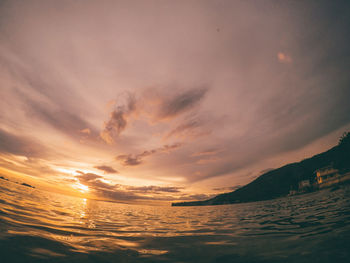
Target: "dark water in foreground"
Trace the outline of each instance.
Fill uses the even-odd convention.
[[[350,186],[343,186],[335,191],[325,190],[320,192],[270,201],[243,204],[208,207],[175,207],[143,206],[119,204],[68,197],[49,193],[0,180],[0,261],[4,263],[11,262],[350,262]]]

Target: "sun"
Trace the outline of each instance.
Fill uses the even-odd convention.
[[[78,182],[77,183],[73,185],[73,189],[74,188],[83,193],[85,193],[89,192],[89,187]]]

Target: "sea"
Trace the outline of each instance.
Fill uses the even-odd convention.
[[[172,207],[168,204],[163,206],[124,204],[79,198],[62,195],[31,188],[0,179],[0,263],[23,262],[178,262],[247,262],[251,263],[298,262],[350,262],[350,185],[344,185],[312,193],[266,201],[228,205],[195,207]]]

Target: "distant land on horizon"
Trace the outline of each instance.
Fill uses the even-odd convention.
[[[291,163],[276,169],[268,171],[260,176],[250,183],[234,191],[228,193],[220,194],[213,198],[202,201],[180,202],[172,203],[172,206],[195,206],[216,205],[240,203],[259,201],[268,200],[286,196],[288,195],[290,190],[297,189],[300,181],[307,180],[311,182],[315,182],[315,176],[314,172],[319,169],[330,165],[339,170],[340,173],[348,172],[350,169],[350,132],[346,132],[339,140],[338,145],[322,153],[295,163]]]
[[[24,186],[32,188],[36,188],[35,187],[31,185],[24,182],[20,183],[19,182],[11,181],[7,178],[1,175],[0,174],[0,179],[3,180],[8,181],[12,183],[18,184]]]

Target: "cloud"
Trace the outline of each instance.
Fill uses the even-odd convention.
[[[113,189],[109,189],[103,188],[105,189],[97,189],[96,192],[98,196],[112,200],[121,201],[130,201],[144,199],[152,199],[150,198],[144,197],[137,195],[132,192],[125,191],[112,188]]]
[[[113,168],[114,167],[103,165],[99,165],[101,166],[95,166],[94,168],[98,169],[105,172],[106,173],[111,173],[109,174],[118,173],[118,171]]]
[[[152,129],[152,126],[166,122],[168,123],[172,123],[174,118],[186,113],[193,111],[206,94],[208,89],[206,88],[200,88],[190,89],[180,92],[174,90],[172,94],[168,94],[163,90],[155,88],[149,88],[140,93],[139,91],[137,98],[135,94],[129,92],[125,92],[117,98],[115,109],[110,113],[110,117],[104,124],[103,130],[100,132],[100,136],[106,143],[111,144],[125,131],[131,121],[138,122],[143,121],[147,125],[146,129]],[[186,121],[185,124],[175,127],[173,131],[167,132],[168,133],[167,137],[180,134],[191,129],[193,130],[195,125],[199,126],[200,125],[198,120]],[[139,163],[138,159],[131,156],[127,162],[131,165],[135,165]]]
[[[80,171],[76,171],[81,175],[74,176],[79,180],[80,183],[87,186],[91,189],[95,191],[98,191],[111,190],[115,188],[115,185],[107,183],[102,181],[103,177],[99,175],[92,173],[85,173]]]
[[[78,138],[82,138],[86,139],[92,134],[95,136],[97,132],[90,124],[81,117],[74,113],[66,111],[59,106],[51,105],[47,103],[29,98],[28,96],[26,97],[21,91],[17,90],[18,94],[22,95],[25,110],[28,117],[41,120],[46,124],[72,137]]]
[[[85,185],[88,185],[90,189],[92,189],[91,188],[99,191],[112,190],[116,190],[116,186],[115,185],[104,182],[103,181],[99,179],[94,179],[96,180],[91,180],[87,182],[85,182]]]
[[[182,143],[175,143],[170,145],[166,144],[168,145],[163,145],[163,147],[159,149],[159,151],[167,153],[171,152],[171,151],[176,149],[182,146]]]
[[[41,157],[46,156],[47,152],[47,148],[34,140],[35,139],[31,138],[15,135],[11,133],[4,130],[0,129],[0,151],[12,154],[18,155],[22,155],[28,157]]]
[[[91,130],[88,128],[86,128],[79,131],[83,134],[90,135],[91,134]]]
[[[17,154],[8,155],[3,153],[0,148],[0,167],[6,168],[12,171],[15,171],[24,174],[28,174],[32,176],[46,178],[53,175],[57,175],[57,171],[52,169],[51,167],[47,165],[43,158],[44,157],[48,157],[47,155],[43,155],[33,156],[23,154]],[[26,157],[23,159],[23,155]],[[54,156],[55,160],[57,156]]]
[[[178,198],[178,200],[188,201],[197,200],[195,201],[200,200],[204,200],[212,198],[213,197],[217,195],[215,194],[191,194],[189,195],[183,195]]]
[[[161,119],[173,118],[174,117],[191,109],[197,105],[204,97],[207,92],[207,88],[201,88],[197,89],[192,89],[181,93],[176,95],[173,97],[165,99],[161,104],[161,105],[158,111],[158,118]]]
[[[78,180],[84,183],[92,181],[94,181],[99,178],[102,178],[102,176],[92,173],[84,173],[80,171],[76,171],[81,174],[79,175],[77,175],[76,178],[80,179]]]
[[[144,151],[142,153],[136,154],[129,154],[117,155],[116,160],[120,162],[123,166],[136,166],[142,164],[143,160],[145,157],[159,153],[169,153],[174,150],[178,148],[183,144],[180,143],[173,143],[175,144],[167,145],[163,145],[162,147]]]
[[[7,95],[18,103],[19,107],[25,115],[27,120],[29,120],[37,125],[37,120],[55,129],[72,137],[79,138],[84,137],[85,141],[91,135],[96,137],[97,130],[76,111],[79,109],[76,104],[83,104],[84,101],[82,97],[77,98],[77,94],[72,90],[65,90],[66,83],[63,82],[61,77],[54,76],[53,72],[45,70],[45,74],[40,73],[40,66],[31,64],[27,61],[25,56],[23,57],[19,56],[20,51],[11,49],[8,50],[9,56],[2,56],[0,49],[0,65],[4,64],[11,80],[13,83]],[[69,91],[69,96],[66,95]]]
[[[179,194],[184,187],[170,186],[156,186],[152,185],[146,186],[133,186],[117,184],[111,184],[102,179],[104,178],[96,174],[90,173],[84,173],[80,171],[76,171],[80,174],[75,176],[79,181],[81,183],[89,187],[91,191],[95,192],[99,197],[102,197],[117,200],[140,200],[144,199],[165,200],[175,200],[177,197],[166,196],[158,196],[164,193]]]
[[[233,191],[238,189],[242,187],[242,185],[235,185],[237,186],[225,187],[213,188],[213,190],[218,191]]]
[[[210,131],[207,129],[203,129],[201,120],[193,118],[189,120],[186,120],[168,132],[164,137],[166,139],[173,137],[186,139],[193,138],[195,139],[202,136],[210,134]]]
[[[130,93],[126,93],[116,102],[122,104],[116,105],[114,110],[110,114],[109,121],[105,122],[104,127],[100,134],[101,137],[105,142],[110,144],[114,142],[114,141],[127,126],[128,122],[128,118],[131,113],[136,110],[136,101],[135,96]]]
[[[201,165],[213,163],[219,161],[220,159],[216,157],[212,157],[210,158],[200,159],[195,162],[198,164],[203,164]]]
[[[138,165],[142,163],[142,156],[140,155],[136,155],[128,154],[126,155],[118,155],[116,158],[116,160],[121,162],[122,165],[127,166],[134,166]]]
[[[150,185],[152,186],[143,186],[139,187],[131,186],[127,187],[128,190],[131,190],[136,192],[149,193],[158,193],[165,192],[172,193],[176,193],[180,192],[181,189],[183,189],[183,187],[179,187],[169,186],[170,187],[162,186],[154,186]]]
[[[217,149],[207,149],[209,150],[199,151],[201,152],[196,152],[191,155],[191,157],[197,157],[206,156],[215,155],[221,151]]]

